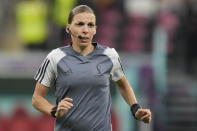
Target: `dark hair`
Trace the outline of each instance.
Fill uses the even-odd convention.
[[[89,6],[85,5],[80,5],[78,6],[77,6],[71,10],[71,11],[68,18],[68,24],[71,24],[74,16],[77,14],[86,12],[94,14],[96,18],[96,16],[94,12]]]

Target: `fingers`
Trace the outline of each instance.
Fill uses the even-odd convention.
[[[71,98],[67,97],[63,99],[60,101],[65,101],[72,102],[74,100]]]
[[[138,109],[136,113],[135,114],[136,118],[139,120],[140,120],[142,116],[146,115],[146,111],[145,113],[144,109]]]
[[[145,123],[150,123],[151,119],[151,113],[149,109],[138,109],[137,113],[136,111],[136,116],[137,118]]]
[[[60,107],[64,107],[69,108],[73,107],[73,104],[67,101],[62,101],[60,102],[59,102],[58,106]]]
[[[150,123],[151,121],[151,117],[149,117],[142,120],[144,123]]]
[[[145,123],[150,123],[151,119],[151,115],[148,116],[143,118],[142,117],[142,121]]]
[[[142,121],[145,123],[150,123],[151,119],[151,115],[149,114],[147,114],[141,118],[141,122]]]
[[[74,106],[66,104],[62,103],[64,104],[59,104],[57,110],[68,110]]]
[[[58,108],[61,109],[65,109],[65,110],[69,109],[73,107],[73,104],[70,102],[74,101],[72,99],[67,97],[68,98],[65,98],[58,103]]]
[[[150,114],[147,114],[145,115],[140,118],[142,121],[147,118],[151,116]]]
[[[151,111],[148,109],[138,109],[138,111],[137,111],[140,115],[144,115],[148,113],[149,112]]]
[[[66,114],[69,110],[70,109],[74,106],[71,102],[74,101],[72,99],[67,97],[67,98],[62,99],[58,104],[56,115],[57,117],[61,117]]]

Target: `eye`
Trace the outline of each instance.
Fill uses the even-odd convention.
[[[92,23],[89,23],[88,26],[90,27],[94,27],[96,25]]]
[[[75,25],[79,26],[83,26],[85,24],[82,22],[80,22]]]

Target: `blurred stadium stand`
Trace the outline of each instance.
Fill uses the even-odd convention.
[[[29,131],[33,130],[42,131],[46,130],[53,131],[54,118],[43,115],[31,107],[31,98],[35,84],[33,78],[41,62],[46,56],[49,51],[60,46],[69,44],[70,40],[69,36],[65,31],[66,17],[73,6],[81,4],[86,4],[93,8],[97,16],[97,21],[98,29],[94,40],[101,44],[116,48],[120,55],[123,64],[125,68],[125,73],[135,92],[137,98],[139,102],[143,107],[151,109],[153,116],[153,121],[148,125],[144,124],[133,119],[126,104],[112,83],[111,94],[112,92],[112,123],[113,131],[196,131],[197,129],[197,101],[197,55],[196,51],[197,47],[197,12],[196,8],[197,4],[197,0],[71,0],[17,0],[13,1],[9,0],[1,0],[0,3],[0,96],[0,131]],[[21,3],[41,3],[45,5],[39,10],[39,6],[34,7],[30,4],[26,4],[27,7],[21,7]],[[47,97],[53,104],[55,102],[52,88]],[[42,33],[38,36],[31,34],[34,27],[36,34]],[[19,35],[21,31],[27,31],[27,33],[22,32],[24,36]]]

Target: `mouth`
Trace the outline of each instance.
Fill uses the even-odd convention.
[[[89,39],[89,37],[85,37],[81,36],[80,40],[83,42],[87,42]]]
[[[82,39],[90,39],[87,37],[83,37],[82,35]]]

